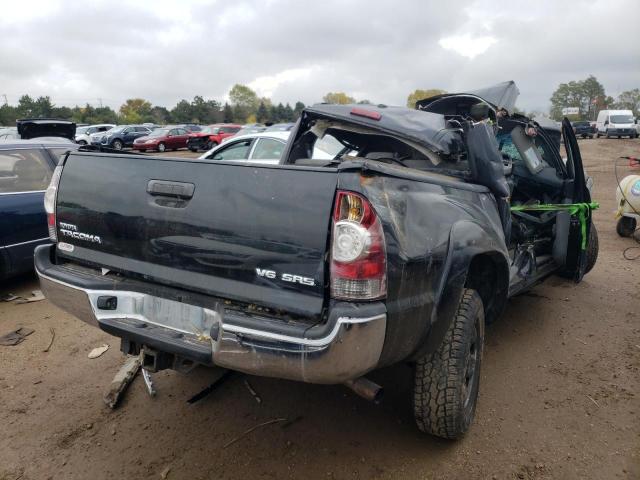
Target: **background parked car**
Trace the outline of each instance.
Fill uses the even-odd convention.
[[[169,150],[177,150],[181,148],[186,148],[190,132],[182,127],[166,127],[164,128],[159,128],[142,137],[135,139],[132,148],[143,152],[147,150],[155,150],[162,152]]]
[[[0,128],[0,141],[6,141],[10,140],[19,139],[20,138],[16,127],[4,127]]]
[[[235,136],[224,143],[215,147],[198,158],[217,161],[245,161],[258,162],[272,164],[277,164],[279,161],[289,136],[291,132],[288,131],[284,132],[268,132],[256,133],[240,136]]]
[[[263,125],[257,124],[253,124],[251,125],[247,125],[243,126],[232,136],[235,137],[252,134],[264,132],[268,128]],[[221,140],[224,142],[226,142],[230,136]]]
[[[107,146],[119,150],[125,147],[131,147],[136,139],[150,134],[152,130],[147,127],[140,125],[125,125],[116,127],[110,130],[103,135],[98,143],[103,146]],[[94,141],[92,136],[92,145]]]
[[[630,138],[638,137],[638,133],[632,111],[630,110],[602,110],[598,113],[597,122],[597,128],[596,137],[603,135],[609,138],[614,136],[620,138],[623,136],[627,136]]]
[[[88,126],[76,128],[75,142],[81,145],[87,145],[91,142],[90,134],[97,133],[106,132],[117,126],[114,124],[97,124]]]
[[[237,124],[214,124],[207,127],[205,127],[199,132],[193,132],[188,142],[188,146],[191,151],[197,151],[201,149],[209,150],[214,147],[222,143],[225,139],[235,135],[242,129],[242,126]]]
[[[572,123],[573,129],[576,137],[587,138],[593,138],[594,134],[596,133],[594,128],[589,121],[577,121]]]
[[[78,145],[64,139],[43,141],[37,138],[30,140],[15,140],[0,143],[0,280],[33,270],[33,252],[36,246],[49,242],[47,220],[43,202],[45,191],[60,157],[68,151],[77,149]]]
[[[264,130],[266,131],[290,131],[295,125],[295,123],[277,123],[269,126]]]

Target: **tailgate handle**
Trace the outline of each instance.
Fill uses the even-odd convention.
[[[193,197],[195,185],[191,183],[157,180],[149,180],[147,187],[147,192],[152,195],[166,196],[169,197],[175,197],[183,199],[189,199]]]

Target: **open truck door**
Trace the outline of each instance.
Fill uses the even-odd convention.
[[[587,267],[587,251],[592,225],[592,213],[591,208],[581,208],[575,214],[571,215],[569,226],[568,239],[566,247],[566,260],[564,272],[567,277],[571,277],[577,282],[581,281]],[[562,133],[567,157],[566,166],[569,178],[568,185],[571,192],[572,204],[591,204],[591,195],[587,185],[586,179],[579,146],[570,121],[565,117],[562,123]]]

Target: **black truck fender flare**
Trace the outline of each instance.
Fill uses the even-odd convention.
[[[455,222],[450,231],[447,254],[440,281],[435,292],[434,306],[431,312],[430,326],[411,359],[417,359],[436,350],[441,343],[454,317],[465,287],[475,288],[479,290],[483,288],[474,284],[470,274],[476,274],[476,269],[480,268],[495,275],[491,284],[479,293],[483,299],[486,314],[490,321],[500,315],[506,304],[509,280],[508,253],[502,236],[484,228],[478,223],[467,220]]]

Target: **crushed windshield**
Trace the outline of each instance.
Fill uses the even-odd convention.
[[[611,123],[618,124],[626,124],[633,123],[633,117],[629,115],[612,115],[610,118]]]

